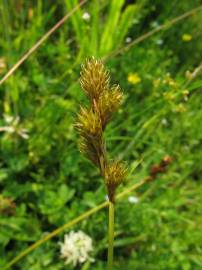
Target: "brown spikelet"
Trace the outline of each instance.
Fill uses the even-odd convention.
[[[99,161],[97,153],[97,149],[96,148],[93,144],[93,143],[89,141],[84,138],[82,138],[81,140],[80,138],[79,144],[79,148],[80,152],[86,156],[89,160],[91,160],[92,163],[98,167],[99,167]]]
[[[115,190],[123,181],[125,178],[127,174],[127,169],[124,163],[123,163],[119,161],[115,161],[107,165],[105,169],[105,181],[106,187],[107,185],[109,199],[112,201],[114,200],[114,196]]]
[[[108,71],[104,68],[104,66],[101,61],[92,58],[88,60],[87,60],[85,64],[83,65],[82,66],[80,82],[82,88],[88,97],[93,101],[94,99],[97,100],[104,91],[108,89],[110,79]]]
[[[169,155],[165,155],[167,156],[164,156],[162,160],[161,160],[159,164],[155,164],[151,166],[150,171],[150,175],[153,179],[157,177],[158,174],[166,172],[167,168],[167,167],[171,162],[172,164],[172,159]]]
[[[87,138],[91,136],[101,136],[102,134],[102,125],[101,120],[97,113],[95,112],[91,109],[90,110],[83,107],[82,106],[80,112],[78,115],[78,119],[76,125],[75,125],[78,131],[81,135],[82,136]]]
[[[164,167],[168,165],[172,162],[172,158],[168,155],[164,156],[161,162],[161,166],[165,166]]]
[[[115,85],[109,90],[103,93],[100,97],[98,101],[98,106],[102,123],[104,129],[106,125],[108,123],[112,116],[112,114],[116,112],[120,106],[123,100],[123,95],[119,86],[120,85]]]
[[[99,138],[99,140],[90,140],[83,137],[83,138],[80,139],[79,144],[79,148],[80,152],[84,154],[94,165],[101,169],[102,169],[101,166],[100,161],[100,157],[104,156],[105,154],[103,149],[105,149],[104,142],[102,138]]]

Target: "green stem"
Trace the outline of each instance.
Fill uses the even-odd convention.
[[[112,270],[113,264],[113,252],[114,246],[113,248],[114,244],[114,203],[110,201],[109,202],[109,237],[108,254],[108,270]]]

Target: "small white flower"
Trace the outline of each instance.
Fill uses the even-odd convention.
[[[158,39],[156,42],[157,45],[162,45],[163,44],[163,40],[162,39]]]
[[[161,121],[162,125],[167,126],[168,124],[168,122],[166,118],[163,118]]]
[[[188,96],[184,96],[184,100],[187,101],[188,101]]]
[[[132,39],[131,37],[127,37],[125,41],[127,42],[125,43],[129,43],[133,40]]]
[[[90,14],[88,12],[84,12],[82,16],[83,20],[88,21],[90,20]]]
[[[157,21],[155,21],[151,23],[151,27],[154,28],[156,28],[160,26],[159,22]]]
[[[104,195],[106,196],[104,197],[107,202],[109,199],[108,195]]]
[[[135,196],[129,196],[128,199],[129,202],[135,204],[139,202],[139,198]]]
[[[24,139],[28,139],[29,138],[28,131],[27,129],[21,127],[20,123],[20,119],[19,116],[16,117],[8,115],[4,115],[4,119],[7,125],[2,127],[0,127],[0,132],[5,132],[11,134],[16,134],[22,138]]]
[[[13,122],[14,118],[14,117],[10,115],[6,115],[5,113],[4,118],[6,123],[10,123]]]
[[[0,127],[0,132],[14,133],[15,131],[14,127],[10,126],[3,126],[5,127]]]
[[[67,264],[71,264],[71,263],[75,266],[80,263],[83,263],[88,260],[89,261],[93,261],[89,254],[93,251],[92,240],[89,236],[84,233],[85,232],[80,231],[76,232],[72,231],[68,234],[64,234],[64,243],[59,243],[61,247],[60,249],[61,255],[61,257],[65,259],[65,263]]]
[[[28,130],[23,128],[18,131],[18,135],[22,137],[24,139],[28,139],[29,137],[28,132],[27,134]]]

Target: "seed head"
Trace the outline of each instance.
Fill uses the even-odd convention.
[[[83,137],[82,137],[79,142],[79,148],[80,152],[86,156],[95,166],[100,167],[100,157],[102,153],[103,145],[102,147],[103,141],[101,137],[99,141],[97,140],[90,140]]]
[[[123,100],[123,95],[119,86],[120,85],[115,85],[109,90],[104,92],[100,97],[98,101],[98,108],[99,110],[103,128],[105,128],[106,124],[108,123],[112,116],[112,114],[116,112],[120,106]]]
[[[87,109],[83,107],[82,106],[80,112],[78,115],[78,120],[75,126],[82,137],[88,138],[93,137],[98,137],[102,135],[102,125],[101,120],[98,114],[92,111],[94,110],[90,109]]]
[[[105,167],[105,183],[107,187],[108,191],[109,199],[112,201],[114,201],[114,194],[116,189],[124,180],[127,174],[127,169],[124,163],[123,163],[119,161],[115,161]]]
[[[97,100],[101,94],[109,88],[109,80],[110,80],[108,71],[105,70],[104,66],[101,61],[92,58],[88,60],[84,63],[86,64],[82,65],[82,69],[80,74],[81,76],[80,80],[81,86],[84,91],[89,98],[90,98],[92,102],[94,99]]]
[[[116,188],[120,185],[126,176],[127,170],[124,164],[118,161],[108,162],[108,161],[103,132],[106,126],[112,116],[112,114],[116,112],[121,104],[123,99],[123,95],[119,86],[120,85],[109,86],[110,79],[109,75],[101,61],[91,58],[82,66],[80,82],[82,88],[87,96],[90,100],[90,104],[89,108],[85,108],[81,107],[76,125],[75,124],[80,136],[79,147],[81,152],[94,164],[99,168],[100,172],[104,179],[110,201],[114,202]]]

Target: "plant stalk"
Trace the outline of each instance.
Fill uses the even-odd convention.
[[[109,236],[108,242],[109,240],[108,247],[108,270],[112,270],[113,266],[113,261],[114,245],[114,203],[111,201],[109,201],[109,228],[108,232],[109,234],[108,238]]]

